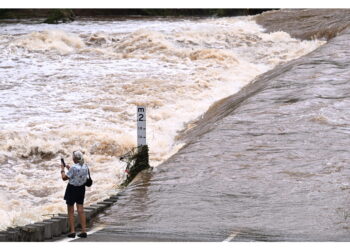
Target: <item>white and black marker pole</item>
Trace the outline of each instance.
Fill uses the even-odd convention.
[[[146,140],[146,107],[144,106],[137,106],[137,145],[138,147],[142,146],[147,145]]]

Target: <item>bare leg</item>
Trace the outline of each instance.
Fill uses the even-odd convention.
[[[77,204],[77,209],[80,220],[81,226],[82,228],[82,232],[85,233],[86,233],[86,219],[84,211],[84,209],[83,205],[79,204]]]
[[[70,229],[70,233],[74,233],[75,231],[74,215],[74,205],[70,206],[71,205],[67,205],[68,214],[69,220]]]

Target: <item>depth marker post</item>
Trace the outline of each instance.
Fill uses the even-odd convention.
[[[147,145],[146,140],[146,107],[144,106],[137,106],[137,145],[138,147],[142,146]]]
[[[137,106],[136,108],[137,114],[136,119],[137,117],[137,148],[133,149],[129,152],[120,158],[122,161],[127,162],[127,166],[125,172],[127,173],[127,177],[125,181],[120,186],[125,187],[142,171],[150,168],[149,161],[149,151],[146,140],[146,106]]]

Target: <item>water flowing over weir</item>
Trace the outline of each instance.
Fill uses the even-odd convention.
[[[123,166],[117,157],[135,145],[135,105],[144,105],[148,107],[148,137],[151,165],[156,166],[165,161],[185,144],[179,138],[179,131],[185,131],[195,126],[193,122],[205,112],[213,103],[237,92],[257,76],[281,64],[306,54],[323,44],[325,41],[302,41],[292,38],[286,32],[263,33],[264,29],[250,17],[212,19],[179,19],[97,20],[89,19],[57,26],[60,30],[51,30],[52,26],[24,21],[18,24],[0,23],[1,75],[0,84],[0,187],[0,229],[15,225],[21,225],[40,220],[46,215],[66,211],[62,197],[65,185],[59,178],[59,156],[70,157],[70,153],[78,148],[84,151],[94,179],[94,185],[87,193],[87,204],[106,198],[123,179]],[[168,164],[156,169],[157,176],[150,187],[161,193],[170,186],[179,187],[186,194],[186,184],[195,189],[197,184],[205,188],[211,186],[202,182],[201,178],[214,178],[224,169],[221,164],[217,170],[201,163],[201,151],[197,165],[190,165],[187,157],[177,162],[174,170],[169,171]],[[132,222],[149,218],[152,225],[158,219],[144,213],[150,204],[159,204],[164,215],[175,207],[172,203],[157,196],[148,201],[147,192],[143,189],[143,195],[131,201],[130,210],[135,219],[125,216]],[[189,204],[187,199],[181,195],[175,200]],[[165,208],[158,202],[170,203]],[[142,208],[132,206],[139,201]],[[221,160],[222,151],[218,150],[217,155]],[[125,202],[125,212],[130,208]],[[200,214],[204,210],[193,211]],[[210,192],[207,197],[210,201]]]
[[[205,116],[208,120],[204,119],[198,122],[195,128],[187,134],[188,144],[168,160],[162,164],[152,176],[145,176],[143,180],[128,189],[124,196],[106,214],[99,216],[99,222],[108,225],[105,234],[117,238],[124,235],[140,235],[145,238],[153,239],[214,241],[228,239],[238,241],[350,241],[349,216],[350,212],[349,185],[349,125],[350,62],[349,47],[350,29],[345,27],[337,36],[321,47],[307,55],[278,67],[257,78],[253,83],[236,95],[229,97],[213,106]],[[337,11],[331,10],[334,16],[338,16]],[[103,237],[103,230],[96,237]]]

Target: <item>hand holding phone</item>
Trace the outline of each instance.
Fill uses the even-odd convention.
[[[63,158],[61,158],[61,163],[63,167],[66,167],[66,165]]]

